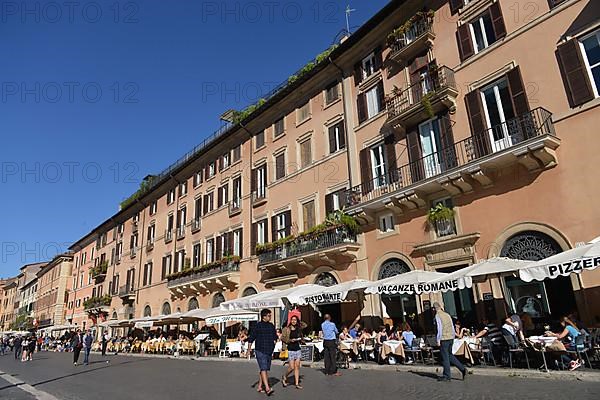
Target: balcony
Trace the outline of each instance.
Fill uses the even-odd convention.
[[[427,203],[427,195],[445,190],[449,195],[453,196],[473,191],[476,184],[485,187],[492,186],[501,168],[522,165],[531,173],[542,171],[554,167],[558,162],[555,151],[561,141],[556,137],[551,113],[543,108],[538,108],[478,134],[469,137],[437,152],[428,155],[352,188],[347,191],[347,212],[357,216],[365,223],[374,222],[373,212],[386,208],[400,215],[407,210],[424,207]]]
[[[347,264],[355,259],[359,247],[356,236],[352,234],[343,226],[333,226],[324,231],[305,235],[294,238],[287,242],[279,244],[275,243],[263,245],[257,249],[260,269],[267,272],[277,272],[296,273],[300,275],[310,274],[315,268],[326,265],[335,266]]]
[[[186,232],[186,228],[185,224],[182,225],[177,227],[176,232],[177,241],[182,239],[185,238]]]
[[[265,188],[261,190],[254,191],[253,190],[251,199],[252,203],[252,206],[255,207],[265,204],[267,200],[266,192]]]
[[[201,230],[201,218],[197,217],[198,218],[193,219],[191,224],[191,228],[192,234]]]
[[[391,126],[404,130],[408,127],[414,126],[419,123],[426,120],[443,111],[455,108],[458,91],[455,80],[453,70],[444,66],[439,67],[432,67],[426,76],[403,90],[395,89],[390,95],[386,97],[386,104],[388,115],[388,122]]]
[[[133,284],[128,284],[120,287],[118,293],[119,297],[124,301],[131,301],[135,300],[135,290],[133,286]]]
[[[84,302],[84,310],[91,312],[101,312],[106,310],[110,306],[112,299],[110,295],[106,295],[99,297],[92,297],[85,301]]]
[[[147,239],[146,250],[148,253],[154,249],[154,245],[155,241],[154,237]]]
[[[166,230],[165,233],[164,239],[165,243],[168,243],[172,241],[173,239],[173,231],[172,229],[170,230]]]
[[[241,213],[242,209],[241,205],[242,203],[241,198],[234,200],[230,202],[228,207],[229,211],[229,217],[232,217]]]
[[[191,268],[183,271],[172,274],[167,277],[168,281],[167,287],[170,291],[172,296],[179,298],[191,296],[197,296],[217,291],[228,290],[233,290],[239,286],[240,282],[240,262],[239,257],[229,257],[222,260],[198,267]]]
[[[433,16],[426,13],[418,13],[403,25],[392,32],[388,37],[388,44],[391,49],[390,59],[402,64],[413,58],[425,50],[431,47],[435,38],[435,34],[433,30]]]
[[[96,283],[99,283],[103,281],[106,277],[106,276],[108,269],[108,263],[109,262],[105,261],[100,263],[96,266],[92,268],[90,272],[92,276]]]

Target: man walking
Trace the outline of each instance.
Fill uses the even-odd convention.
[[[89,364],[89,356],[91,351],[92,345],[94,340],[92,335],[91,330],[88,329],[86,334],[83,339],[84,357],[84,364],[87,365]]]
[[[18,335],[14,340],[14,354],[15,360],[19,360],[21,359],[22,349],[22,339],[20,335]]]
[[[463,364],[452,354],[452,348],[455,335],[455,328],[451,316],[445,312],[439,303],[436,302],[432,305],[436,313],[435,319],[437,328],[437,342],[440,347],[440,351],[443,368],[443,375],[438,377],[438,381],[449,382],[451,381],[451,364],[457,367],[461,371],[463,380],[464,380],[467,374],[467,370]]]
[[[264,392],[269,396],[273,394],[274,390],[270,387],[268,373],[270,370],[273,353],[277,339],[277,333],[274,325],[270,322],[271,318],[271,311],[267,309],[263,309],[260,314],[261,319],[252,330],[247,340],[250,349],[251,343],[255,342],[255,351],[256,357],[259,367],[259,380],[257,390],[260,393]]]
[[[109,338],[108,331],[104,331],[103,335],[102,336],[101,349],[101,353],[102,357],[105,357],[106,355],[107,346]]]
[[[336,357],[337,355],[337,340],[338,330],[335,324],[331,320],[331,316],[327,313],[324,317],[324,321],[321,326],[324,342],[324,354],[325,374],[329,376],[339,376],[342,374],[337,371]]]
[[[78,362],[78,361],[81,350],[83,347],[83,337],[80,329],[78,329],[75,335],[73,335],[71,342],[71,346],[73,350],[73,363],[76,367]]]

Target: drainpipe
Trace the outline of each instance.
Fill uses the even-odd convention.
[[[342,94],[342,100],[344,116],[345,139],[346,143],[346,154],[348,167],[349,179],[349,189],[352,189],[353,185],[352,178],[352,168],[349,151],[348,145],[349,141],[349,122],[347,117],[349,114],[346,104],[346,96],[344,82],[344,72],[342,68],[336,64],[329,55],[328,59],[333,66],[340,71],[341,76]]]

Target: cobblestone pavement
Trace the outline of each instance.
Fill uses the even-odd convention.
[[[99,355],[92,355],[90,366],[73,366],[70,353],[39,353],[34,361],[25,363],[16,362],[11,354],[0,357],[0,399],[20,400],[41,399],[45,400],[146,399],[228,399],[241,398],[246,399],[263,398],[252,386],[257,382],[257,371],[255,363],[196,361],[140,357],[112,356],[102,360]],[[408,372],[361,370],[343,371],[342,377],[326,377],[318,370],[307,368],[302,369],[304,390],[300,391],[291,386],[284,389],[279,382],[283,367],[274,364],[272,374],[276,398],[285,399],[307,398],[313,400],[352,399],[371,400],[376,396],[381,399],[401,398],[440,399],[470,399],[477,400],[517,398],[521,400],[528,399],[597,399],[600,392],[600,383],[575,381],[569,382],[547,379],[528,379],[508,377],[497,377],[470,375],[465,382],[456,379],[449,383],[437,382],[434,374],[427,372],[412,373]]]

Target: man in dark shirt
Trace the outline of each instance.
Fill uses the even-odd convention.
[[[264,386],[264,391],[269,396],[273,393],[273,389],[269,386],[268,373],[270,370],[273,352],[277,338],[277,334],[274,325],[270,322],[271,318],[271,311],[267,309],[263,309],[260,314],[261,315],[261,319],[251,331],[247,340],[249,344],[255,342],[255,352],[260,371],[257,392],[263,392],[263,384]]]

